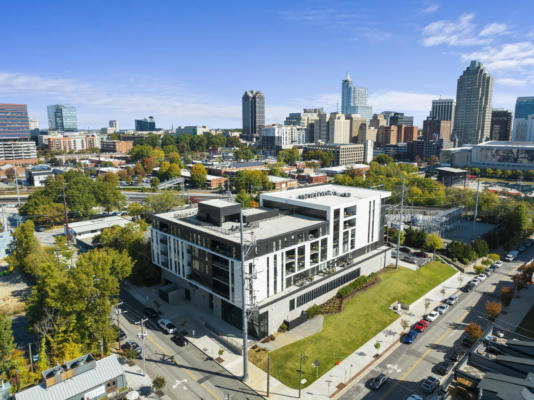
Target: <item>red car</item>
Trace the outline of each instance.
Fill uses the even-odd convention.
[[[422,319],[417,323],[423,325],[426,327],[428,326],[428,321],[424,320],[426,319]]]
[[[428,326],[428,323],[425,321],[422,320],[417,323],[416,324],[414,328],[418,331],[421,332]]]

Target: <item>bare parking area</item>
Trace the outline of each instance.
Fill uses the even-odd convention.
[[[28,334],[27,325],[27,321],[24,312],[24,300],[29,295],[31,288],[29,285],[18,271],[14,271],[6,275],[0,277],[0,313],[7,315],[12,317],[12,326],[15,342],[19,345],[25,345],[30,342],[30,338]],[[7,267],[6,263],[0,266]]]

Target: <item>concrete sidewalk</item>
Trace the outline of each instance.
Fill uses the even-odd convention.
[[[393,351],[399,344],[400,335],[405,331],[401,325],[401,320],[406,319],[411,325],[421,319],[426,312],[425,307],[425,300],[430,300],[429,312],[440,303],[443,298],[457,292],[462,276],[464,284],[471,276],[458,272],[410,305],[410,310],[400,317],[378,334],[351,354],[309,386],[302,390],[301,399],[335,398],[339,396],[347,384],[357,381],[367,369],[381,359],[375,357],[376,351],[374,346],[377,341],[381,343],[380,353],[381,357]],[[243,364],[241,355],[231,351],[232,346],[226,346],[214,333],[207,330],[204,321],[215,327],[223,327],[224,332],[227,336],[224,340],[231,340],[232,344],[240,345],[241,339],[238,331],[210,315],[185,303],[178,307],[168,305],[156,297],[156,290],[144,288],[136,288],[130,293],[145,304],[152,306],[155,299],[163,314],[177,325],[179,330],[185,329],[189,332],[187,337],[190,342],[206,354],[214,359],[220,358],[219,363],[232,374],[236,376],[242,376],[243,370]],[[266,395],[266,385],[267,373],[249,362],[248,367],[249,377],[246,383],[261,395]],[[298,390],[291,389],[271,376],[270,383],[270,399],[278,399],[298,398]],[[219,355],[220,348],[224,350],[223,354]],[[445,296],[440,292],[445,288]],[[249,340],[249,346],[254,343]]]

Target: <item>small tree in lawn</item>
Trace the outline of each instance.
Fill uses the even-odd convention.
[[[157,392],[161,390],[165,386],[166,382],[164,377],[158,376],[154,378],[152,382],[152,387],[155,392]]]
[[[497,302],[493,302],[489,300],[487,300],[485,304],[485,308],[487,316],[489,320],[494,321],[501,312],[502,310],[502,304]]]
[[[445,288],[442,288],[441,291],[440,291],[443,297],[445,296],[446,292]]]
[[[513,297],[513,288],[509,286],[503,286],[501,289],[501,301],[504,306],[507,307],[510,305]]]
[[[425,241],[425,247],[431,251],[433,252],[433,259],[435,258],[435,254],[436,250],[440,250],[443,246],[443,242],[441,238],[438,234],[434,233],[431,233],[426,236]]]
[[[459,286],[462,286],[463,285],[464,277],[460,274],[459,273],[458,278]]]
[[[424,307],[425,305],[425,313],[427,313],[431,303],[430,300],[426,299],[425,302]]]
[[[374,345],[375,348],[377,353],[376,354],[377,357],[379,354],[379,350],[381,346],[380,342],[378,340]]]
[[[475,323],[476,322],[472,322],[465,326],[465,331],[468,336],[472,341],[476,341],[477,340],[483,335],[483,331],[479,324]]]
[[[410,325],[408,321],[406,319],[402,319],[400,322],[403,329],[403,330],[407,330],[408,329]]]

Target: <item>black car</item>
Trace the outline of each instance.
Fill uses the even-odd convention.
[[[174,335],[171,339],[174,343],[180,347],[184,347],[188,342],[186,338],[184,336],[180,335]]]
[[[452,369],[454,365],[454,362],[450,360],[446,360],[439,363],[435,366],[435,372],[441,375],[445,375],[449,373]]]
[[[411,250],[409,248],[405,247],[401,247],[400,250],[400,252],[406,253],[407,254],[411,254]]]
[[[465,354],[465,352],[456,350],[453,351],[447,354],[447,359],[452,361],[455,362],[460,360]]]
[[[471,338],[467,337],[464,337],[461,343],[465,346],[467,347],[471,347],[474,343],[474,342]]]
[[[119,341],[125,340],[127,337],[127,336],[123,330],[121,328],[119,331],[119,335],[118,337]]]
[[[476,286],[473,284],[469,283],[463,287],[462,290],[463,291],[466,293],[471,291]]]
[[[389,377],[384,374],[379,374],[378,376],[370,380],[368,384],[369,388],[373,390],[379,390],[389,379]]]
[[[145,307],[144,310],[144,314],[148,317],[154,319],[158,317],[158,312],[152,308],[148,307]]]

